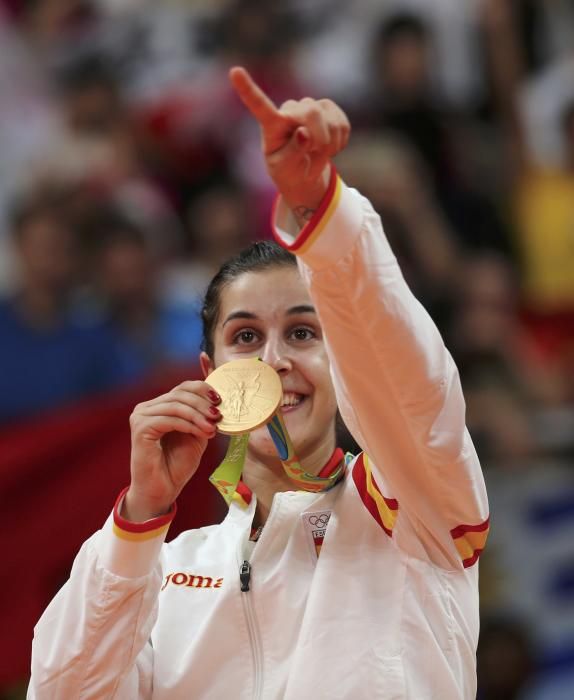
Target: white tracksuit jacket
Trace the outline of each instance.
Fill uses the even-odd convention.
[[[172,514],[137,526],[124,522],[115,510],[103,527],[84,544],[74,563],[71,577],[46,610],[35,629],[29,700],[131,699],[336,700],[473,700],[475,696],[475,652],[478,635],[478,558],[488,531],[487,497],[478,460],[465,424],[465,407],[456,367],[431,319],[408,290],[371,204],[355,191],[346,187],[333,170],[329,191],[313,219],[298,235],[290,212],[279,199],[274,214],[277,239],[296,253],[322,324],[341,414],[365,453],[350,464],[343,482],[326,493],[288,492],[276,494],[265,528],[252,552],[248,542],[256,498],[245,508],[234,502],[222,524],[186,532],[167,545],[163,542]],[[245,558],[252,566],[249,592],[240,592],[239,568]],[[319,557],[314,545],[325,535]]]

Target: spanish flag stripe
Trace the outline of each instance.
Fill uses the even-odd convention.
[[[294,244],[296,247],[292,250],[297,254],[304,254],[320,236],[330,220],[333,214],[336,210],[339,204],[342,192],[342,184],[341,180],[337,175],[336,182],[336,186],[330,203],[328,207],[320,220],[307,233],[306,226],[300,234]],[[309,222],[308,226],[313,223]]]
[[[342,183],[334,166],[332,164],[330,179],[327,191],[320,205],[309,222],[302,228],[294,242],[288,245],[283,240],[277,239],[280,244],[288,250],[294,253],[299,254],[306,252],[317,239],[336,210],[340,200],[342,191]],[[276,198],[274,205],[274,209],[271,221],[275,221],[275,209],[280,198]],[[277,232],[274,236],[278,237]]]
[[[451,534],[458,552],[463,562],[463,566],[467,568],[473,565],[478,559],[485,546],[489,530],[489,518],[482,523],[475,525],[461,525],[451,530]]]
[[[358,458],[353,469],[353,479],[359,494],[364,505],[375,520],[389,537],[392,537],[392,529],[388,527],[383,520],[380,510],[373,496],[368,490],[367,477],[367,471],[364,464],[363,453],[361,453]],[[381,495],[374,481],[369,473],[371,487]]]
[[[483,532],[468,532],[465,536],[455,539],[455,542],[463,541],[467,543],[473,550],[484,547],[488,534],[488,530]]]
[[[489,530],[489,517],[484,522],[477,525],[461,525],[454,528],[450,531],[453,538],[457,538],[469,532],[481,532]]]
[[[473,556],[477,548],[464,538],[457,538],[454,542],[461,559],[465,560],[468,558]]]
[[[358,490],[364,505],[375,520],[385,532],[388,536],[392,537],[392,531],[386,527],[381,518],[379,511],[375,502],[368,492],[366,484],[366,474],[363,464],[359,465],[357,464],[353,470],[353,477]]]
[[[476,550],[472,556],[468,558],[463,560],[463,566],[464,568],[468,568],[470,567],[477,562],[479,558],[482,551],[482,549],[478,549],[480,550]]]
[[[113,531],[116,536],[121,539],[133,542],[140,542],[150,540],[164,535],[164,534],[169,528],[169,523],[158,528],[142,532],[133,532],[125,530],[120,527],[115,523],[113,525]]]
[[[120,515],[120,510],[129,487],[125,487],[119,495],[114,506],[113,513],[113,530],[116,535],[122,539],[130,541],[143,541],[155,538],[164,533],[169,527],[176,514],[177,506],[173,503],[168,513],[140,523],[131,522]]]
[[[387,529],[392,531],[397,517],[397,509],[392,509],[387,505],[386,500],[382,495],[375,481],[374,481],[370,467],[368,463],[368,457],[364,461],[364,465],[366,476],[366,487],[368,492],[375,502],[379,513],[384,524]]]
[[[363,452],[363,459],[366,470],[370,477],[371,483],[372,483],[377,494],[383,499],[384,503],[384,507],[392,511],[397,511],[399,506],[398,507],[398,502],[396,499],[388,498],[382,495],[372,475],[371,465],[370,460],[367,454]]]
[[[488,533],[484,532],[477,536],[473,537],[467,536],[456,538],[454,541],[457,549],[462,559],[465,560],[473,555],[478,550],[482,551],[485,545]]]

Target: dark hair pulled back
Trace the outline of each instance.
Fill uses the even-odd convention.
[[[213,333],[219,317],[222,290],[237,278],[246,273],[263,271],[276,267],[296,267],[297,263],[294,255],[273,241],[260,241],[254,243],[224,263],[211,281],[205,295],[201,313],[203,329],[202,349],[212,358],[214,351]]]

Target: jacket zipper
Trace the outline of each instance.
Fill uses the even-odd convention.
[[[247,623],[248,633],[252,653],[254,673],[254,692],[253,696],[254,700],[259,700],[262,696],[263,658],[261,643],[250,587],[251,575],[251,565],[248,560],[244,560],[240,567],[240,572],[241,596],[243,608]]]

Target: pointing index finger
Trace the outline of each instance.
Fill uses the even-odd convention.
[[[271,100],[253,80],[248,72],[243,67],[235,67],[230,70],[229,75],[230,80],[236,92],[247,108],[263,128],[269,125],[281,117],[279,111]]]

